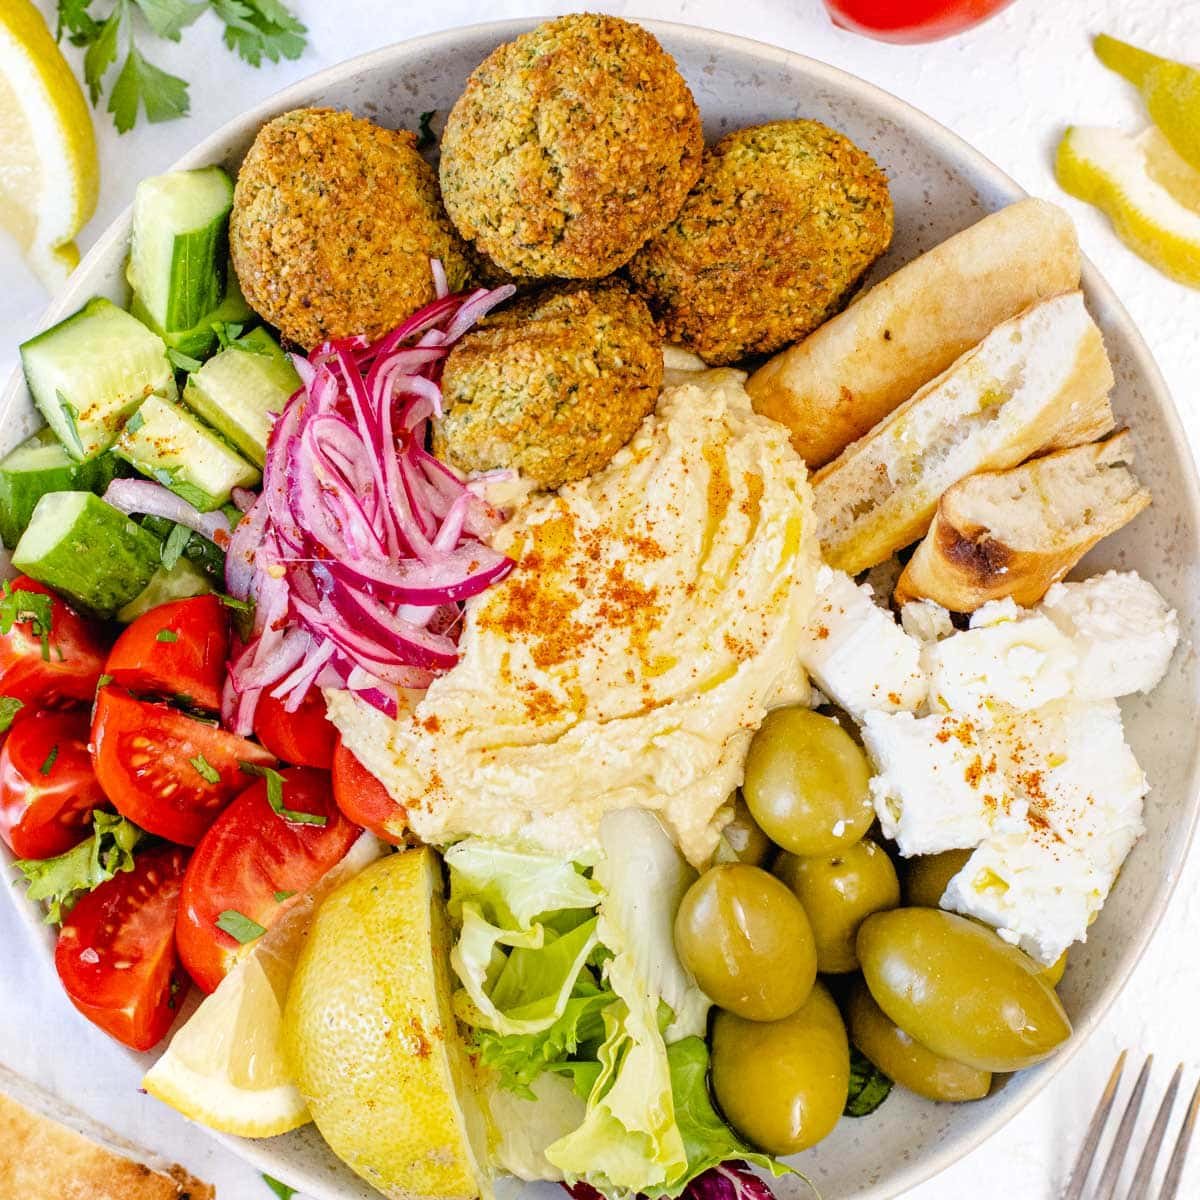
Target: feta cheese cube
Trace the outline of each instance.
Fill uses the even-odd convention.
[[[900,611],[901,626],[908,635],[924,643],[935,643],[956,633],[949,611],[932,600],[920,599],[903,604]]]
[[[976,846],[991,833],[998,820],[1019,818],[1024,812],[1012,810],[997,755],[992,751],[983,721],[950,713],[917,718],[909,713],[889,714],[872,711],[865,716],[861,735],[876,772],[869,786],[884,835],[896,842],[902,856],[910,856]]]
[[[1164,676],[1179,637],[1178,618],[1157,590],[1134,572],[1110,572],[1084,581],[1054,584],[1039,607],[1075,645],[1078,656],[1076,691],[1079,696],[1100,699],[1151,691]]]
[[[1073,644],[1046,615],[1019,609],[1011,600],[985,603],[972,617],[970,629],[925,646],[921,659],[930,677],[930,707],[965,713],[987,711],[999,703],[1021,710],[1036,709],[1071,692],[1078,657]]]
[[[920,644],[901,629],[890,612],[876,605],[868,588],[860,587],[846,574],[822,565],[817,576],[817,596],[800,659],[820,690],[859,721],[868,711],[916,711],[925,700],[928,682],[920,664]]]
[[[1002,938],[1016,945],[1044,965],[1052,965],[1074,941],[1085,940],[1088,925],[1101,906],[1116,874],[1104,871],[1079,850],[1048,833],[1015,832],[995,835],[981,844],[949,884],[940,906],[979,919],[994,927]]]

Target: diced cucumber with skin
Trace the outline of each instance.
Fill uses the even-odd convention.
[[[301,383],[290,358],[266,330],[258,328],[239,338],[237,343],[220,352],[189,376],[183,395],[184,403],[221,433],[249,459],[261,468],[264,464],[267,439],[272,423]]]
[[[107,619],[143,592],[161,564],[161,541],[117,509],[90,492],[48,493],[38,502],[30,522],[11,556],[14,568],[55,591],[83,611]]]
[[[0,541],[12,550],[27,526],[38,501],[47,493],[63,491],[90,491],[101,495],[123,465],[110,450],[86,463],[78,463],[70,457],[52,430],[45,427],[23,442],[0,461]]]
[[[210,593],[214,590],[206,575],[187,559],[181,558],[169,569],[160,565],[143,591],[130,602],[119,609],[116,615],[119,622],[128,623],[154,608],[167,603]]]
[[[152,396],[129,420],[116,444],[116,453],[140,472],[167,487],[200,511],[211,511],[228,502],[233,488],[256,486],[261,477],[259,470],[244,459],[217,434],[179,404]]]
[[[233,198],[233,182],[222,168],[214,166],[195,170],[173,172],[144,180],[137,186],[133,208],[130,280],[155,325],[168,333],[192,329],[219,305],[225,291],[228,250],[228,220]]]
[[[111,447],[129,415],[149,396],[177,397],[175,378],[163,341],[134,317],[103,297],[96,297],[75,314],[20,346],[24,374],[35,403],[71,458],[81,462],[95,458]]]
[[[130,305],[130,313],[162,338],[167,347],[191,358],[202,360],[208,357],[216,347],[218,339],[213,325],[229,323],[240,324],[252,319],[253,314],[242,293],[231,265],[227,272],[227,281],[224,299],[215,309],[208,313],[191,329],[167,333],[155,322],[138,293],[134,291]]]

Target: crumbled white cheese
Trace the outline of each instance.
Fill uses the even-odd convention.
[[[887,714],[875,712],[866,714],[862,730],[863,741],[876,771],[869,786],[884,835],[896,842],[902,856],[912,856],[975,846],[992,832],[999,816],[1008,816],[1005,784],[996,754],[989,748],[985,721],[952,713],[916,718],[910,713]]]
[[[970,629],[925,646],[921,659],[930,677],[930,702],[932,709],[967,713],[985,711],[1000,703],[1021,710],[1034,709],[1070,693],[1078,657],[1074,645],[1047,616],[1019,609],[1011,600],[985,603],[972,617]]]
[[[817,596],[800,659],[822,692],[860,721],[867,711],[916,711],[925,699],[928,684],[920,663],[920,644],[901,629],[890,612],[874,604],[869,588],[857,586],[847,574],[822,565],[817,575]]]
[[[935,643],[954,634],[955,630],[949,611],[932,600],[920,599],[903,604],[900,613],[901,625],[906,633],[924,643]]]
[[[1151,691],[1163,677],[1179,638],[1178,617],[1157,590],[1134,572],[1110,572],[1083,581],[1057,584],[1050,589],[1039,608],[1075,645],[1079,660],[1075,690],[1077,695],[1099,699]]]

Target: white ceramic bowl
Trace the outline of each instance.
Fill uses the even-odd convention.
[[[1039,1091],[1094,1028],[1131,973],[1162,915],[1185,855],[1197,814],[1197,704],[1200,675],[1193,644],[1200,615],[1200,494],[1184,435],[1161,377],[1142,340],[1107,284],[1088,266],[1083,279],[1089,307],[1103,329],[1118,381],[1113,406],[1136,433],[1139,474],[1153,491],[1156,503],[1127,530],[1106,542],[1087,560],[1085,574],[1113,566],[1137,569],[1154,582],[1179,610],[1184,638],[1169,675],[1152,697],[1125,705],[1129,738],[1153,785],[1146,812],[1147,834],[1137,846],[1086,945],[1075,948],[1061,992],[1077,1031],[1069,1046],[1048,1064],[1009,1078],[984,1102],[959,1106],[930,1104],[898,1090],[871,1119],[843,1121],[834,1135],[796,1161],[827,1199],[887,1200],[941,1170],[994,1133]],[[811,116],[840,129],[871,153],[889,173],[896,212],[895,244],[876,271],[884,273],[1022,194],[1013,181],[949,131],[888,94],[848,74],[788,52],[724,34],[648,21],[688,78],[702,110],[708,137],[768,119]],[[219,162],[234,171],[262,122],[280,112],[310,103],[345,107],[389,126],[415,128],[421,111],[450,108],[469,73],[493,47],[532,25],[521,20],[454,30],[385,48],[322,72],[278,94],[218,131],[179,161],[180,168]],[[336,1160],[312,1128],[263,1142],[223,1139],[253,1165],[321,1200],[368,1200],[376,1195]],[[123,267],[129,233],[128,211],[99,240],[47,315],[47,322],[62,318],[98,292],[124,303]],[[39,423],[21,379],[14,376],[0,398],[0,451],[6,451]],[[5,888],[27,916],[31,935],[51,950],[50,936],[18,889]],[[777,1189],[785,1197],[809,1195],[801,1183],[784,1181]]]

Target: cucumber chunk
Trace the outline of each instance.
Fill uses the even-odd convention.
[[[289,357],[266,330],[259,328],[246,334],[190,375],[183,393],[184,403],[221,433],[251,461],[261,468],[264,464],[267,439],[275,415],[281,412],[289,397],[301,384]]]
[[[38,502],[28,526],[13,552],[13,567],[59,593],[80,610],[108,619],[145,589],[161,563],[161,542],[123,513],[90,492],[50,492]]]
[[[191,562],[181,557],[170,569],[160,565],[143,591],[131,601],[119,609],[116,615],[120,622],[129,623],[153,608],[175,601],[210,593],[214,590],[206,575]]]
[[[180,405],[157,397],[150,397],[128,421],[115,446],[116,453],[140,472],[156,480],[201,511],[211,511],[228,502],[233,487],[254,487],[261,478],[259,470],[246,461],[215,433]]]
[[[102,494],[123,464],[109,451],[85,463],[78,463],[70,457],[51,429],[45,427],[23,442],[0,461],[0,541],[12,550],[27,526],[37,503],[44,494],[61,491],[89,491]]]
[[[76,461],[88,461],[112,446],[126,419],[148,395],[155,394],[174,399],[177,393],[174,375],[163,341],[133,316],[99,296],[73,315],[21,345],[20,352],[25,377],[35,403],[69,454]]]
[[[206,315],[192,328],[167,333],[157,324],[137,292],[132,293],[130,313],[162,338],[167,347],[189,357],[202,360],[208,357],[216,347],[218,339],[213,324],[233,323],[237,324],[247,322],[253,315],[242,293],[231,264],[227,270],[227,280],[224,298],[218,306]]]
[[[154,324],[168,333],[191,329],[220,304],[225,290],[228,247],[228,220],[233,198],[233,183],[222,168],[215,166],[194,170],[173,172],[143,180],[136,188],[133,210],[130,279]]]

